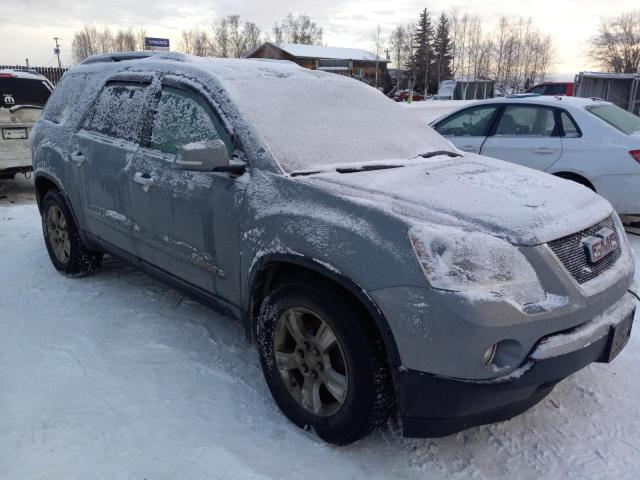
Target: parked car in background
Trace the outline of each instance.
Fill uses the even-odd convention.
[[[573,97],[549,97],[525,94],[474,103],[438,119],[431,123],[436,130],[461,150],[476,153],[508,161],[547,172],[579,183],[597,192],[610,201],[619,214],[636,216],[640,214],[640,118],[608,102],[598,100]]]
[[[406,436],[443,436],[480,424],[508,419],[542,400],[561,379],[592,362],[610,362],[627,344],[636,308],[628,289],[635,273],[632,254],[621,223],[608,202],[587,189],[529,169],[453,149],[452,145],[403,107],[399,108],[376,90],[354,79],[300,67],[289,62],[199,58],[178,54],[154,54],[138,52],[93,56],[65,74],[39,121],[33,139],[34,177],[46,248],[54,267],[63,274],[80,277],[98,269],[104,251],[116,255],[245,322],[258,350],[266,382],[277,405],[292,422],[335,444],[354,442],[398,412]],[[202,395],[215,394],[216,385],[202,385]]]
[[[495,80],[467,78],[461,78],[453,80],[444,80],[440,83],[437,94],[432,98],[435,100],[472,100],[493,98],[495,95]]]
[[[537,94],[545,96],[555,96],[560,95],[569,96],[573,96],[574,92],[574,82],[545,82],[537,85],[533,87],[526,91],[526,93],[531,94]]]
[[[423,101],[425,96],[415,91],[412,92],[408,90],[400,90],[395,92],[393,96],[393,100],[397,102],[402,102],[409,101],[410,96],[412,101]]]
[[[25,173],[32,170],[32,163],[29,144],[32,129],[39,118],[42,110],[54,88],[49,80],[36,72],[4,69],[0,71],[0,179],[13,178],[16,173]]]

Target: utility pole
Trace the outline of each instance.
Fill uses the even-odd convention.
[[[58,64],[58,68],[61,68],[60,53],[60,47],[58,42],[59,38],[60,37],[54,37],[55,44],[54,53],[57,57]]]
[[[26,63],[26,68],[29,69],[30,67],[29,63],[29,59],[27,58],[25,59]]]

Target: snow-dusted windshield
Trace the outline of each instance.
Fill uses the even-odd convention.
[[[250,77],[239,73],[226,85],[243,116],[262,138],[282,168],[287,172],[312,169],[327,165],[397,159],[407,159],[433,151],[454,150],[450,144],[412,114],[373,88],[355,80],[328,73],[311,71],[296,67],[266,64],[252,70]]]

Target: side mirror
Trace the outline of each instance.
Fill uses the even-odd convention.
[[[178,152],[173,165],[173,169],[180,170],[203,171],[213,171],[217,168],[229,166],[229,155],[226,146],[223,141],[218,139],[218,140],[198,142],[188,144],[181,147]]]
[[[226,172],[233,176],[238,176],[243,174],[246,169],[246,164],[242,161],[230,159],[226,146],[223,141],[219,140],[197,142],[185,145],[180,148],[173,164],[175,170],[205,171],[212,172]]]

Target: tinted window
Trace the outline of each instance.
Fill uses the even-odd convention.
[[[86,123],[85,127],[89,130],[116,138],[138,143],[142,131],[145,106],[145,98],[147,91],[147,86],[140,84],[131,84],[113,83],[107,85],[103,90],[95,103],[93,111]]]
[[[564,84],[560,84],[556,85],[547,85],[545,89],[545,95],[565,95],[566,93],[566,85]]]
[[[571,138],[575,138],[580,137],[580,132],[577,126],[570,116],[566,112],[562,111],[561,114],[561,120],[564,133],[564,137]]]
[[[629,134],[640,132],[640,117],[637,116],[613,104],[608,104],[602,105],[588,107],[587,110],[596,116],[624,133]]]
[[[496,133],[499,136],[526,136],[547,137],[552,136],[555,128],[555,122],[553,110],[549,108],[530,106],[516,106],[510,105],[505,110],[499,123]]]
[[[41,80],[12,77],[3,77],[0,77],[0,107],[4,107],[9,108],[15,105],[29,105],[44,106],[49,98],[52,91],[49,85]]]
[[[66,75],[60,84],[56,87],[55,92],[47,103],[46,107],[43,113],[44,118],[56,123],[64,123],[70,115],[74,107],[76,107],[84,91],[85,79],[85,74],[77,74],[75,75]]]
[[[543,95],[545,92],[545,86],[543,85],[539,85],[541,86],[537,86],[528,90],[527,93]]]
[[[190,143],[222,139],[231,154],[231,143],[228,135],[206,102],[198,95],[185,90],[168,87],[164,87],[162,93],[153,127],[150,148],[171,154],[176,154],[180,147]]]
[[[486,106],[477,108],[469,109],[459,113],[450,118],[445,120],[435,127],[436,131],[442,135],[449,136],[485,136],[494,114],[497,108],[496,106]]]

